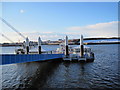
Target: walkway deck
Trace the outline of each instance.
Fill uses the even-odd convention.
[[[1,55],[0,56],[0,65],[10,64],[21,63],[29,62],[38,61],[42,61],[55,60],[59,59],[63,57],[63,54],[20,54],[22,55],[18,54],[19,55],[13,54],[3,54]]]

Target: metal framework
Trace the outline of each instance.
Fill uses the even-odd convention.
[[[17,33],[23,38],[26,39],[24,35],[20,33],[20,32],[7,22],[7,21],[0,17],[1,20],[8,26]]]

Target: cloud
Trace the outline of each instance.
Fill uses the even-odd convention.
[[[28,33],[30,32],[28,32],[22,33],[26,36],[27,36],[32,40],[37,41],[38,37],[40,36],[43,41],[46,40],[58,40],[60,38],[64,38],[65,35],[64,34],[60,34],[56,32],[34,32]]]
[[[26,11],[22,9],[21,8],[20,13],[24,13]]]
[[[113,22],[99,23],[93,25],[81,26],[83,27],[79,26],[74,26],[66,28],[65,28],[64,32],[60,33],[59,32],[59,31],[54,32],[50,31],[46,32],[41,32],[37,31],[31,32],[21,32],[25,37],[29,37],[29,39],[33,41],[37,41],[39,36],[40,36],[43,41],[46,40],[53,40],[64,39],[65,35],[68,35],[69,39],[76,39],[80,38],[80,35],[83,34],[85,38],[86,37],[109,37],[118,36],[118,21],[111,21]],[[21,42],[25,40],[15,32],[3,32],[3,34],[4,34],[10,39],[15,42],[18,42],[20,40]],[[3,37],[1,41],[0,39],[0,42],[7,42],[9,41],[4,38]]]
[[[89,37],[107,37],[118,36],[118,21],[111,21],[113,22],[102,23],[98,23],[93,25],[89,25],[80,27],[81,26],[75,26],[66,28],[67,31],[72,34],[73,32],[74,36],[76,34],[82,34]]]

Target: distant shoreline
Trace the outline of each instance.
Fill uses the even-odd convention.
[[[120,42],[103,42],[99,43],[88,43],[84,45],[96,45],[109,44],[120,44]]]
[[[99,43],[84,43],[84,45],[97,45],[110,44],[120,44],[120,42],[101,42]],[[0,45],[0,47],[12,47],[19,46],[23,46],[21,45]],[[45,45],[60,45],[58,44],[42,44]],[[71,45],[79,45],[79,43],[77,44],[68,44]]]

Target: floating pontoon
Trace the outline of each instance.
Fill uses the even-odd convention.
[[[83,37],[81,34],[80,45],[81,46],[75,47],[68,46],[68,37],[66,36],[65,40],[65,44],[60,44],[60,46],[61,47],[57,48],[56,52],[61,53],[65,52],[64,53],[63,60],[66,61],[94,61],[94,54],[91,50],[91,48],[83,45]]]

